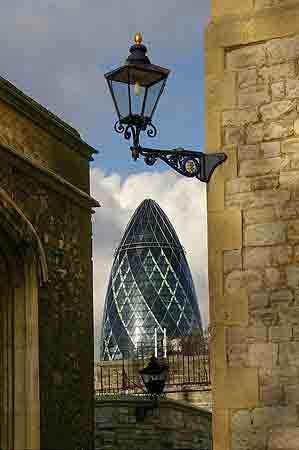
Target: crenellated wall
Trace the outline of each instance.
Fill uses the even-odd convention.
[[[299,443],[299,419],[297,411],[299,404],[299,138],[299,1],[284,0],[213,0],[212,5],[212,20],[206,31],[206,139],[208,152],[214,152],[221,149],[227,153],[228,159],[216,172],[208,188],[209,277],[210,287],[210,310],[212,330],[213,439],[215,450],[243,450],[251,448],[262,450],[297,450]]]

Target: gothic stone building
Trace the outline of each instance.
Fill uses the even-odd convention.
[[[78,132],[25,95],[4,79],[0,79],[0,181],[0,231],[1,235],[0,260],[1,292],[0,302],[1,338],[0,364],[1,368],[0,405],[1,412],[0,431],[0,449],[93,449],[93,309],[92,292],[91,219],[92,208],[100,205],[89,196],[89,162],[94,150],[82,141]]]

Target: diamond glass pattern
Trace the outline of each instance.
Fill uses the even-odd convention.
[[[138,348],[142,347],[144,351],[153,351],[155,329],[157,329],[158,341],[161,342],[164,327],[168,338],[190,335],[194,327],[202,330],[201,319],[191,273],[182,247],[175,231],[166,215],[155,201],[148,199],[142,202],[135,212],[128,225],[119,246],[116,251],[105,301],[101,343],[101,359],[108,360],[134,356]]]

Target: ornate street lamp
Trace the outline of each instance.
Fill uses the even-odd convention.
[[[151,356],[148,366],[144,368],[139,371],[142,378],[144,384],[147,390],[151,397],[156,398],[161,395],[164,389],[168,374],[169,367],[165,364],[160,362],[155,356]]]
[[[138,33],[134,37],[135,45],[131,46],[129,55],[124,65],[110,72],[105,75],[117,114],[118,120],[114,127],[116,132],[124,134],[125,139],[133,141],[131,148],[132,156],[135,161],[142,155],[147,165],[154,165],[158,157],[179,173],[188,177],[195,177],[204,182],[209,182],[212,174],[216,167],[224,162],[228,157],[223,153],[206,154],[202,152],[186,150],[182,148],[170,150],[153,149],[142,147],[139,142],[141,130],[146,132],[149,137],[156,137],[157,130],[152,121],[154,114],[163,91],[170,71],[162,67],[151,64],[150,60],[146,55],[147,49],[142,43],[142,35]]]

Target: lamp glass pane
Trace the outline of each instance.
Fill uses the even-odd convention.
[[[129,114],[129,101],[128,90],[128,86],[126,83],[115,81],[111,81],[111,86],[114,96],[115,100],[120,116],[120,118],[127,117]]]
[[[151,118],[153,113],[153,110],[156,104],[156,102],[159,96],[164,83],[164,79],[162,79],[162,80],[148,88],[148,91],[146,99],[146,103],[144,112],[144,116],[147,117]]]

